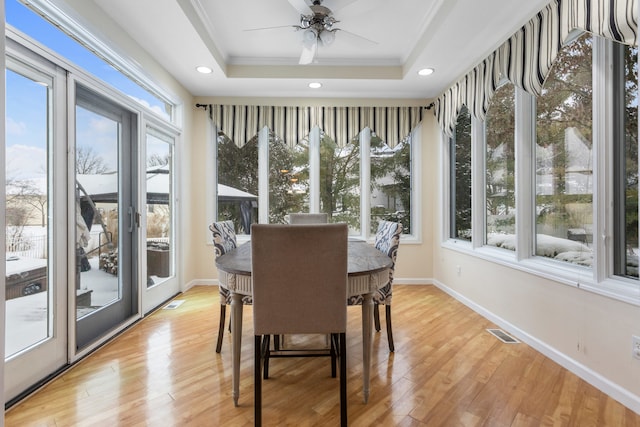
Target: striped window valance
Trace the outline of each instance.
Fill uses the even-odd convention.
[[[464,104],[476,118],[484,119],[491,99],[500,81],[506,79],[529,93],[537,96],[541,94],[543,84],[559,51],[573,30],[580,29],[628,45],[637,45],[637,0],[553,0],[487,58],[442,94],[435,102],[435,115],[444,133],[451,137],[459,112]]]
[[[417,124],[421,121],[424,107],[320,107],[314,106],[300,107],[278,106],[220,105],[210,105],[210,115],[217,128],[239,146],[243,146],[266,126],[291,147],[307,137],[312,129],[317,126],[340,146],[346,145],[367,126],[391,147],[403,141]]]

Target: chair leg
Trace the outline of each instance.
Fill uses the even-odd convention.
[[[337,334],[330,334],[330,345],[331,367],[331,374],[332,378],[335,378],[337,374],[337,368],[336,370],[337,363],[337,359],[339,356],[339,350],[337,340],[338,339]]]
[[[346,337],[346,333],[339,333],[339,344],[338,348],[340,361],[340,402],[341,422],[341,426],[344,427],[348,426],[347,419],[347,372]]]
[[[256,427],[260,427],[262,420],[261,416],[262,378],[261,368],[262,350],[262,343],[261,336],[255,334],[254,339],[254,424]]]
[[[265,380],[269,378],[269,371],[270,349],[270,335],[265,335],[263,339],[262,346],[262,357],[264,360],[264,368],[263,366],[264,371],[263,376]]]
[[[374,322],[375,330],[379,332],[381,329],[380,323],[379,308],[379,304],[374,304],[374,312],[373,310],[374,318]]]
[[[219,327],[216,348],[216,353],[221,353],[221,349],[223,340],[225,321],[226,313],[226,305],[222,304],[221,303]]]
[[[394,346],[392,330],[391,311],[391,304],[387,304],[389,305],[385,305],[385,317],[387,330],[387,334],[389,346],[389,351],[393,353],[395,349]]]

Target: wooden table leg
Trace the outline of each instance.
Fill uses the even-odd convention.
[[[231,298],[232,344],[231,350],[232,358],[232,395],[235,407],[238,407],[239,391],[239,386],[241,351],[242,327],[243,308],[242,295],[231,291]]]
[[[364,403],[368,403],[369,394],[370,374],[370,370],[372,346],[373,313],[373,294],[364,294],[363,297],[364,297],[362,305],[362,320],[363,342],[363,389]]]

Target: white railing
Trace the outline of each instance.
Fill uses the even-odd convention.
[[[147,238],[147,242],[164,243],[169,243],[169,237],[156,237],[152,238]]]
[[[7,256],[17,256],[26,258],[47,259],[47,237],[45,234],[40,236],[22,236],[21,238],[8,240],[5,245]]]
[[[39,236],[23,236],[19,238],[8,240],[5,245],[5,250],[8,256],[17,256],[25,258],[47,259],[47,235],[41,235]],[[146,242],[161,243],[169,243],[169,237],[158,237],[156,238],[148,238]]]

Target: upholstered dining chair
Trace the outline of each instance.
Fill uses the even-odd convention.
[[[269,337],[273,335],[296,334],[332,334],[332,344],[330,354],[332,361],[332,376],[335,376],[335,358],[340,360],[340,392],[341,426],[347,426],[346,330],[347,318],[347,253],[348,228],[346,224],[315,224],[307,225],[253,224],[251,231],[253,299],[254,353],[255,425],[260,427],[262,416],[262,374],[263,364],[267,364],[270,357]]]
[[[403,228],[401,223],[386,221],[380,221],[376,235],[374,244],[377,249],[386,254],[391,258],[393,262],[389,274],[389,282],[375,293],[373,297],[374,307],[374,322],[377,332],[381,329],[380,324],[379,305],[385,305],[385,317],[389,351],[394,352],[394,346],[392,330],[391,312],[392,288],[397,252]],[[357,295],[348,298],[348,305],[361,305],[364,299],[363,295]]]
[[[289,224],[313,224],[328,223],[328,213],[290,213],[289,216]]]
[[[288,214],[289,219],[288,220],[289,224],[295,224],[293,225],[304,224],[324,224],[328,223],[328,213],[304,213],[300,212],[298,213],[292,213]],[[279,350],[284,343],[285,337],[276,335],[274,338],[274,349]],[[328,343],[330,338],[329,336],[327,341]]]
[[[232,221],[228,220],[226,221],[214,222],[208,227],[212,233],[215,253],[216,258],[236,248],[237,244],[235,229]],[[217,354],[221,352],[224,333],[224,329],[226,318],[226,306],[231,304],[231,295],[229,290],[219,285],[220,314],[219,327],[216,349]],[[252,296],[243,296],[242,303],[248,306],[252,304]],[[219,272],[219,274],[227,274],[225,273]]]

